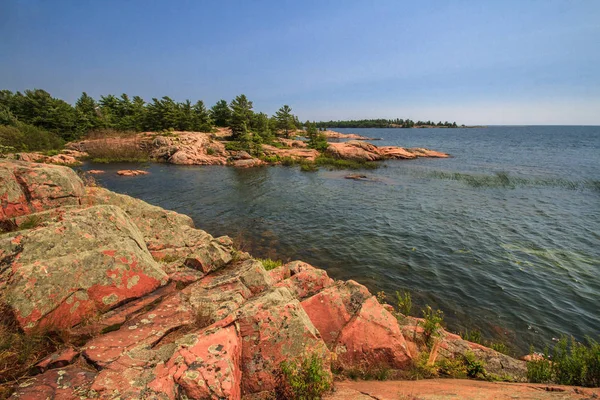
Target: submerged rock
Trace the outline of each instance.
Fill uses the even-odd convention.
[[[120,170],[116,172],[118,173],[117,174],[121,176],[132,176],[145,175],[149,174],[149,172],[142,170]]]

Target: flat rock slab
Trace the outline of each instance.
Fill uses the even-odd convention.
[[[432,380],[409,381],[346,381],[335,383],[336,391],[324,397],[324,400],[368,399],[389,400],[441,400],[445,399],[478,400],[487,400],[518,399],[522,400],[569,399],[593,399],[600,395],[600,388],[593,389],[568,386],[491,382],[468,380],[444,379],[430,379]]]

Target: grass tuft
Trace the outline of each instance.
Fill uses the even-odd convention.
[[[269,271],[274,269],[283,265],[282,261],[280,260],[273,260],[269,258],[265,258],[267,259],[256,259],[261,262],[266,271]]]
[[[327,392],[331,389],[332,385],[331,375],[324,365],[321,357],[318,354],[314,353],[307,357],[303,357],[299,362],[285,361],[281,363],[276,377],[277,383],[275,394],[277,400],[308,400],[319,399]]]

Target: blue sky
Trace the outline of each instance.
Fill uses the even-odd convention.
[[[311,0],[181,1],[1,0],[0,5],[0,88],[15,90],[41,88],[72,103],[84,91],[93,96],[126,93],[149,99],[167,95],[179,101],[202,99],[210,106],[222,98],[229,100],[243,92],[253,101],[256,110],[272,113],[285,103],[302,119],[397,118],[448,120],[469,124],[600,124],[600,0],[404,1],[380,0],[344,1]]]

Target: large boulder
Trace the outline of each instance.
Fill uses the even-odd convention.
[[[337,354],[337,367],[342,369],[355,368],[366,370],[383,366],[400,369],[405,367],[410,363],[412,358],[405,340],[395,317],[380,304],[376,300],[365,287],[353,281],[346,281],[329,287],[302,302],[302,306],[311,320],[318,329],[330,350]]]
[[[234,324],[224,328],[218,327],[199,333],[190,335],[180,341],[181,345],[167,362],[158,364],[155,370],[156,378],[148,384],[149,388],[157,393],[167,394],[171,398],[175,398],[176,393],[180,398],[199,399],[226,399],[237,400],[241,399],[242,363],[242,341]]]
[[[156,260],[168,259],[172,261],[177,260],[181,261],[175,266],[186,266],[207,273],[222,267],[232,260],[233,244],[230,238],[224,237],[214,238],[204,231],[194,228],[194,224],[191,218],[185,215],[163,209],[126,195],[118,194],[102,188],[93,187],[86,190],[85,204],[106,204],[115,205],[124,210],[143,235],[146,246]]]
[[[42,164],[37,164],[4,159],[0,159],[0,221],[68,205],[80,205],[81,199],[85,193],[84,186],[81,180],[71,168]]]
[[[186,165],[225,165],[227,160],[225,148],[222,143],[212,140],[210,133],[194,132],[173,132],[172,136],[159,136],[155,137],[152,143],[152,147],[151,156],[155,159],[173,164]]]
[[[310,354],[315,354],[324,359],[328,369],[329,352],[319,333],[300,304],[286,288],[275,288],[247,301],[237,313],[237,321],[242,339],[242,393],[249,394],[270,391],[276,387],[276,375],[281,362],[294,360]]]
[[[383,156],[379,154],[377,147],[369,143],[355,140],[338,143],[330,143],[326,151],[327,154],[336,158],[363,161],[375,161],[382,160]]]
[[[146,248],[143,237],[137,228],[120,208],[113,206],[97,206],[92,208],[67,210],[59,219],[46,221],[40,226],[27,230],[8,233],[0,236],[0,293],[8,305],[12,307],[21,326],[26,329],[31,329],[41,324],[56,328],[68,328],[97,314],[108,310],[127,300],[136,298],[151,292],[167,282],[167,276],[153,259]]]
[[[314,267],[302,261],[293,261],[268,272],[274,282],[274,287],[286,287],[297,299],[301,300],[314,295],[326,288],[334,284],[334,282],[325,271]]]

